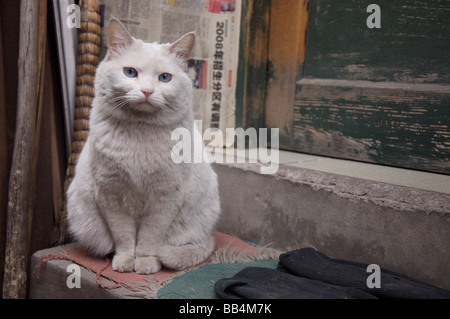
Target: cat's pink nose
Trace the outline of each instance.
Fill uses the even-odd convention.
[[[153,92],[153,90],[148,89],[144,89],[140,91],[146,96],[144,97],[148,98]]]

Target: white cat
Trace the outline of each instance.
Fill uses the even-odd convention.
[[[98,65],[95,82],[95,93],[90,120],[90,134],[80,155],[75,176],[67,193],[67,203],[69,230],[76,240],[97,256],[115,252],[112,262],[113,269],[120,272],[134,271],[145,274],[159,271],[162,265],[177,270],[188,268],[203,262],[213,251],[215,243],[211,233],[220,211],[217,177],[208,163],[189,164],[185,163],[175,164],[171,158],[172,147],[179,141],[171,141],[171,131],[181,127],[187,128],[197,143],[203,143],[201,135],[194,127],[192,104],[193,93],[192,82],[187,73],[187,64],[195,39],[194,33],[188,33],[172,44],[145,43],[141,40],[133,38],[118,20],[113,18],[108,25],[108,48],[105,59]]]

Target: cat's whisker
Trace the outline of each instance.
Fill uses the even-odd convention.
[[[141,98],[142,97],[137,94],[129,94],[125,96],[121,95],[117,96],[115,96],[109,99],[109,101],[111,104],[112,108],[117,109],[122,108],[126,106],[132,106],[133,103],[139,103],[139,102]],[[168,106],[164,104],[164,101],[157,100],[150,104],[156,105],[160,108],[162,112],[169,115],[171,113]]]
[[[129,102],[130,101],[122,96],[116,96],[118,97],[114,97],[109,100],[111,102],[111,106],[114,108],[120,108],[128,104]]]

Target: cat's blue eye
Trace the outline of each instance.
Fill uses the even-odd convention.
[[[128,67],[124,67],[123,71],[126,76],[132,78],[133,78],[137,77],[138,73],[134,68]]]
[[[159,81],[164,82],[162,83],[167,83],[171,81],[172,77],[172,75],[168,73],[163,73],[159,75]]]

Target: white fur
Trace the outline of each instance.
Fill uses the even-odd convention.
[[[122,272],[154,273],[160,270],[161,264],[173,269],[184,269],[203,262],[214,250],[214,239],[210,234],[220,212],[217,177],[208,163],[190,164],[186,163],[176,164],[171,160],[171,151],[176,142],[171,140],[171,132],[178,127],[186,127],[198,142],[202,144],[201,136],[194,128],[192,108],[192,84],[186,72],[187,59],[195,37],[190,33],[173,44],[146,43],[130,36],[118,19],[110,22],[108,36],[109,46],[107,56],[98,66],[95,83],[95,95],[90,120],[90,134],[77,164],[75,176],[67,192],[67,204],[69,228],[74,238],[97,256],[115,252],[112,264],[114,270]],[[129,78],[123,74],[123,67],[134,67],[138,72],[138,78]],[[157,77],[162,73],[172,73],[172,80],[167,83],[160,82]],[[141,90],[149,90],[153,92],[147,100]]]

